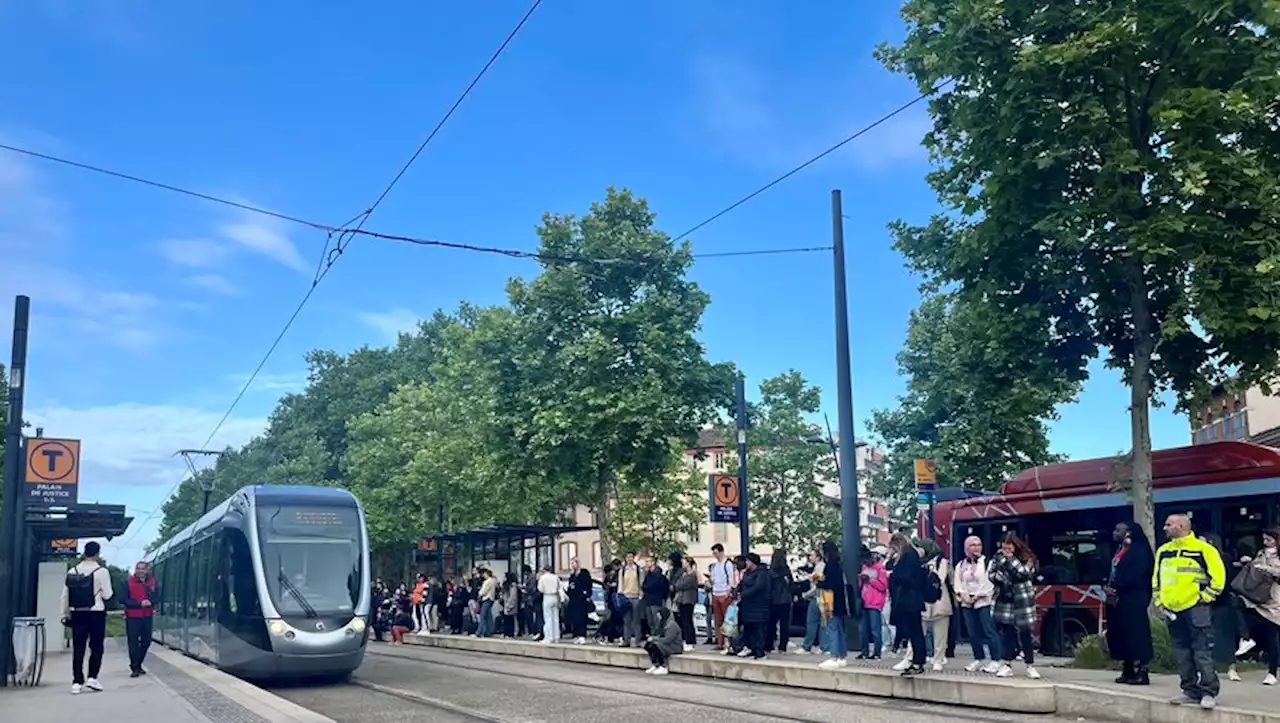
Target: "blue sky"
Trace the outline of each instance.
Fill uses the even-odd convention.
[[[870,55],[876,44],[902,34],[895,3],[788,4],[754,1],[742,3],[547,3],[374,216],[369,228],[461,242],[531,249],[542,212],[582,212],[613,183],[649,198],[663,228],[676,234],[915,95],[912,85],[883,71]],[[417,3],[363,10],[338,2],[193,3],[0,0],[0,140],[336,224],[366,208],[529,6],[525,2]],[[82,500],[123,502],[142,519],[160,504],[183,470],[173,451],[202,444],[308,285],[326,238],[318,232],[151,189],[0,152],[0,290],[6,310],[16,292],[33,298],[27,417],[54,435],[84,440]],[[929,121],[922,109],[880,128],[693,236],[695,252],[717,252],[830,243],[829,190],[843,188],[846,207],[856,411],[859,421],[902,391],[894,360],[918,291],[884,229],[895,218],[922,221],[937,207],[923,179],[928,162],[918,143]],[[278,395],[299,387],[306,350],[386,343],[436,308],[502,302],[505,279],[537,270],[533,262],[357,239],[320,288],[255,385],[213,443],[240,443],[260,430]],[[711,358],[738,362],[751,383],[795,367],[824,389],[826,407],[835,418],[833,319],[828,255],[701,260],[693,274],[713,298],[702,332]],[[1127,396],[1115,374],[1099,369],[1079,402],[1064,409],[1052,435],[1055,449],[1077,458],[1112,454],[1128,446]],[[1152,413],[1156,447],[1187,443],[1186,423],[1167,407]],[[106,552],[119,561],[133,560],[154,533],[155,519]]]

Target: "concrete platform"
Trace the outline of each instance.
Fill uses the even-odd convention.
[[[0,720],[24,723],[62,723],[79,720],[144,720],[159,723],[334,723],[331,719],[312,712],[211,667],[164,648],[152,647],[145,667],[149,674],[138,678],[129,678],[127,651],[121,641],[108,639],[101,676],[105,691],[70,695],[71,657],[69,652],[52,652],[47,656],[41,685],[34,687],[10,687],[0,689]]]
[[[669,667],[671,674],[750,682],[795,688],[847,693],[1028,714],[1054,714],[1079,720],[1166,723],[1280,723],[1275,700],[1280,698],[1280,691],[1262,688],[1244,697],[1258,706],[1250,711],[1224,705],[1213,711],[1171,705],[1168,701],[1177,691],[1176,678],[1169,675],[1145,691],[1100,683],[1109,673],[1042,667],[1043,680],[997,679],[988,675],[965,672],[957,666],[945,672],[906,678],[880,664],[861,664],[851,659],[848,668],[832,671],[818,669],[819,657],[782,656],[764,661],[742,660],[705,651],[674,656]],[[457,650],[637,669],[648,668],[648,658],[644,651],[594,645],[544,644],[521,640],[487,639],[447,635],[405,636],[408,644]],[[1224,697],[1229,699],[1240,684],[1224,683]]]

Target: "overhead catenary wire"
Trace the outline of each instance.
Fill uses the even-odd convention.
[[[202,447],[209,445],[240,403],[314,294],[316,289],[345,251],[347,244],[362,230],[364,225],[489,71],[541,4],[543,0],[534,0],[531,6],[414,152],[370,206],[341,227],[334,227],[224,199],[137,177],[83,164],[67,162],[69,165],[160,188],[297,223],[328,232],[316,273],[306,292],[232,402],[208,436]],[[161,503],[136,527],[134,533],[116,548],[124,548],[164,508]],[[185,472],[165,496],[166,501],[176,492],[187,477]],[[63,160],[41,154],[47,160]],[[344,228],[358,220],[355,228]],[[329,248],[336,234],[336,242]]]

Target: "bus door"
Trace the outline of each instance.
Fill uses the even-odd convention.
[[[977,536],[982,540],[984,553],[989,559],[998,553],[1000,545],[1007,533],[1011,531],[1026,539],[1023,521],[1019,519],[1006,519],[1002,520],[973,520],[953,523],[951,553],[953,563],[965,557],[964,540],[971,536]]]
[[[1231,563],[1243,556],[1255,557],[1262,546],[1262,531],[1270,524],[1269,515],[1270,511],[1266,498],[1247,498],[1238,500],[1224,502],[1220,511],[1221,520],[1217,529],[1223,538],[1224,546],[1223,554],[1227,557],[1228,577],[1232,575]]]

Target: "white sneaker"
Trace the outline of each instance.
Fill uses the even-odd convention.
[[[1232,666],[1228,671],[1228,680],[1235,682],[1240,682],[1242,679],[1237,670]]]
[[[683,647],[684,652],[688,653],[694,651],[695,647],[695,646],[687,644],[686,643]]]
[[[1277,684],[1277,676],[1274,674],[1269,674],[1264,678],[1263,685],[1268,686],[1273,686]]]
[[[1256,647],[1257,643],[1251,639],[1245,639],[1240,642],[1235,654],[1236,657],[1241,657],[1245,655],[1254,648]]]
[[[587,641],[585,637],[580,637],[575,640],[575,644],[578,645],[584,645],[588,642]]]
[[[71,694],[75,695],[79,695],[82,691],[82,686],[79,684],[73,684],[71,688]]]
[[[909,658],[905,658],[899,662],[892,667],[893,670],[898,671],[903,671],[911,667],[912,667],[912,660]]]
[[[840,667],[838,658],[831,658],[820,663],[818,667],[822,669],[832,670]]]
[[[983,673],[992,674],[997,674],[1003,666],[998,662],[993,660],[987,664],[981,669]]]
[[[737,655],[737,657],[742,658],[746,658],[751,656],[753,654],[749,648],[743,648]]]
[[[966,672],[977,672],[981,670],[986,664],[984,660],[975,660],[965,667]]]
[[[1012,667],[1006,664],[1005,665],[1001,665],[996,673],[996,677],[1004,678],[1013,677],[1013,672]]]
[[[945,663],[941,661],[935,661],[932,665],[932,672],[943,672],[945,665]]]
[[[668,668],[662,667],[658,667],[653,671],[653,675],[658,676],[664,676],[669,674]]]
[[[101,683],[95,678],[88,678],[85,683],[85,687],[93,691],[102,692],[104,689]]]
[[[812,654],[810,650],[800,647],[790,652],[796,655],[808,655]]]
[[[652,675],[655,671],[657,668],[657,666],[650,666],[649,668],[645,670],[645,673],[648,674]]]
[[[1027,666],[1026,671],[1028,678],[1033,679],[1040,679],[1041,675],[1035,667],[1031,666]]]

